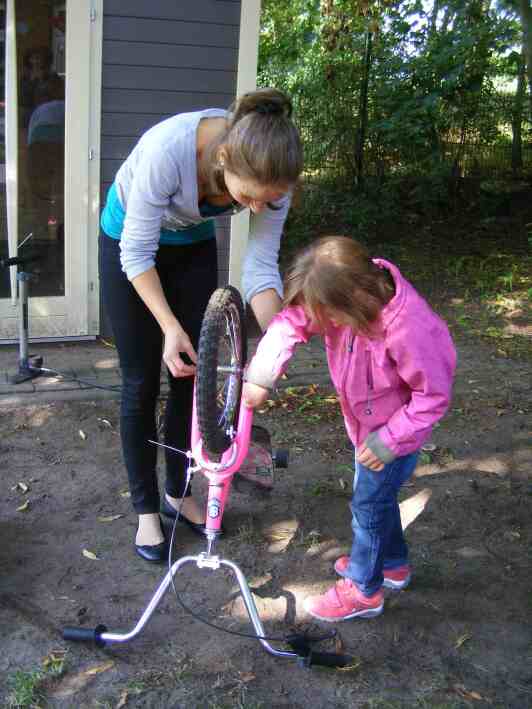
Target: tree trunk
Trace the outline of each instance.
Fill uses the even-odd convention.
[[[366,43],[364,64],[360,92],[359,115],[359,126],[355,151],[355,166],[357,187],[362,188],[364,181],[364,164],[363,160],[368,118],[368,95],[370,70],[372,59],[372,32],[368,30],[366,34]]]
[[[429,36],[433,36],[437,30],[437,17],[439,12],[440,6],[440,0],[434,0],[433,7],[430,20],[429,29]]]
[[[532,8],[530,0],[520,0],[520,10],[523,34],[523,48],[526,59],[526,69],[529,91],[529,102],[530,118],[532,121]]]
[[[448,31],[448,29],[451,18],[452,13],[450,8],[448,6],[445,10],[445,11],[439,31],[443,33]]]
[[[522,150],[522,124],[524,99],[526,90],[525,69],[525,57],[523,53],[518,60],[518,79],[517,86],[512,113],[512,169],[515,175],[521,172],[523,167]]]

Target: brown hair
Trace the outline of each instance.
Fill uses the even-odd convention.
[[[294,259],[285,279],[284,305],[304,305],[323,331],[327,325],[326,308],[331,308],[347,316],[354,331],[363,333],[369,336],[377,336],[379,329],[379,317],[382,309],[393,297],[395,289],[392,277],[387,270],[379,268],[371,259],[365,247],[351,238],[343,236],[326,236],[318,239],[301,251]]]
[[[223,175],[225,169],[244,179],[252,180],[262,186],[295,185],[303,168],[303,152],[299,133],[292,119],[292,103],[289,97],[277,89],[265,88],[244,94],[231,105],[226,130],[207,146],[203,159],[202,176],[211,194],[227,192]],[[219,159],[223,153],[223,164]]]

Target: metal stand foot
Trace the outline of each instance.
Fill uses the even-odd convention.
[[[86,641],[92,641],[99,645],[126,643],[140,634],[167,591],[172,579],[183,565],[194,562],[199,568],[208,568],[215,571],[222,566],[230,568],[233,572],[238,582],[249,617],[259,641],[267,652],[275,656],[292,658],[296,660],[300,657],[297,653],[275,649],[264,639],[265,633],[252,595],[244,575],[237,565],[225,559],[221,559],[217,556],[210,556],[204,553],[194,556],[185,556],[175,562],[163,579],[136,625],[131,631],[123,633],[108,632],[105,626],[100,625],[95,629],[84,629],[76,627],[68,627],[63,630],[63,636],[65,640]]]
[[[43,358],[40,356],[36,356],[30,355],[25,361],[19,360],[19,369],[17,373],[9,377],[9,382],[13,384],[18,384],[26,381],[31,380],[43,375],[41,368],[43,363]]]

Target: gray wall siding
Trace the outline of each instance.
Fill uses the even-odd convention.
[[[101,202],[103,207],[106,192],[122,162],[127,156],[140,136],[151,126],[176,113],[212,107],[227,108],[235,97],[237,73],[241,0],[127,0],[104,0],[101,139]],[[217,230],[220,283],[227,283],[229,252],[229,220],[220,220]],[[109,326],[103,313],[101,334],[110,334]]]

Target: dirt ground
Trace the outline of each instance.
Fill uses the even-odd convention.
[[[14,689],[43,673],[34,696],[36,706],[67,707],[326,707],[532,707],[532,598],[530,594],[532,532],[531,365],[495,355],[490,348],[463,338],[459,342],[460,362],[452,410],[433,435],[434,451],[426,452],[413,480],[403,491],[403,509],[415,575],[410,589],[388,597],[382,617],[338,624],[339,638],[328,646],[342,647],[355,658],[349,670],[301,669],[291,661],[269,657],[257,642],[220,633],[185,615],[170,592],[140,637],[128,645],[101,649],[63,642],[60,632],[64,624],[91,627],[103,622],[112,630],[132,629],[164,571],[144,563],[132,552],[135,519],[130,509],[120,457],[116,401],[57,403],[0,412],[0,449],[4,492],[0,505],[1,607],[0,611],[2,706],[13,705]],[[276,635],[312,626],[302,609],[302,599],[333,582],[333,559],[349,548],[350,452],[335,402],[325,388],[285,389],[273,408],[256,418],[271,429],[276,445],[291,448],[291,467],[279,473],[272,494],[233,493],[224,519],[229,532],[218,548],[222,555],[240,564],[253,588],[267,632]],[[188,564],[177,582],[186,603],[226,627],[246,631],[245,613],[232,580],[225,572],[199,571]],[[203,543],[186,529],[179,528],[177,554],[198,553]],[[194,480],[199,495],[204,488],[203,481]]]
[[[308,707],[383,709],[474,707],[524,709],[532,706],[532,420],[532,364],[500,326],[494,339],[483,337],[490,326],[480,323],[478,301],[457,298],[455,284],[436,277],[435,254],[444,250],[427,231],[422,242],[424,263],[433,263],[434,272],[426,274],[424,291],[446,305],[460,354],[452,409],[432,436],[433,449],[424,451],[414,478],[402,491],[402,513],[415,574],[409,589],[386,597],[385,612],[379,618],[338,623],[338,637],[323,644],[350,654],[354,659],[346,670],[300,669],[293,661],[268,656],[257,641],[220,633],[185,614],[170,591],[141,635],[129,644],[102,649],[62,641],[61,630],[66,624],[89,628],[103,622],[112,630],[132,630],[165,571],[146,564],[132,551],[135,528],[119,446],[117,402],[112,400],[59,403],[0,410],[0,452],[3,492],[0,502],[0,638],[0,706],[198,709]],[[267,632],[278,637],[302,628],[321,632],[325,626],[312,624],[301,607],[304,596],[324,590],[334,581],[333,561],[350,547],[351,454],[336,402],[319,371],[306,377],[290,375],[278,399],[255,418],[271,430],[275,446],[291,448],[290,468],[278,471],[275,489],[269,494],[232,493],[224,520],[228,533],[219,544],[219,553],[240,565],[252,587]],[[200,571],[188,564],[175,582],[190,607],[228,629],[250,632],[234,580],[225,572]],[[179,526],[176,555],[194,554],[204,549],[203,541]],[[415,251],[398,239],[398,264]],[[206,484],[196,477],[194,489],[201,496]],[[455,242],[466,252],[465,237]]]

